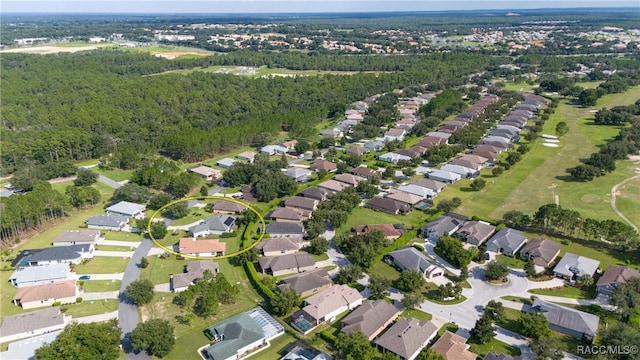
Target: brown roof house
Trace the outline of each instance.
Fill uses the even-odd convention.
[[[379,197],[375,197],[367,204],[369,208],[387,213],[396,215],[399,214],[406,214],[410,212],[411,208],[409,205],[396,201],[392,199]]]
[[[337,170],[337,164],[334,163],[323,159],[318,158],[313,161],[309,168],[316,171],[323,170],[329,172],[333,172]]]
[[[449,331],[446,331],[431,348],[435,352],[443,356],[444,360],[475,360],[478,355],[467,350],[470,346],[466,344],[466,339]]]
[[[412,360],[416,359],[423,348],[427,346],[430,341],[437,335],[438,328],[432,321],[420,321],[416,319],[405,319],[403,318],[399,320],[388,330],[375,341],[376,346],[383,352],[391,352],[403,360]]]
[[[358,176],[350,174],[339,174],[335,176],[334,175],[334,180],[353,186],[357,186],[359,182],[367,180],[365,178]]]
[[[495,226],[483,221],[469,221],[464,224],[456,233],[459,238],[464,239],[467,243],[478,246],[488,239],[495,231]]]
[[[536,238],[537,239],[532,239],[526,244],[523,247],[520,251],[521,258],[525,260],[532,260],[534,264],[543,267],[549,267],[560,253],[560,246],[550,240],[546,239]]]
[[[373,230],[379,230],[383,232],[386,239],[394,240],[400,237],[405,231],[404,224],[372,224],[370,225],[357,225],[354,229],[357,235],[361,236],[366,234]]]
[[[634,278],[640,278],[640,272],[634,269],[622,266],[611,265],[607,269],[602,276],[601,276],[596,284],[598,294],[611,295],[615,289],[617,289],[621,284],[625,284],[629,279]]]
[[[330,193],[328,190],[314,186],[312,186],[307,188],[300,192],[300,196],[320,201],[324,201],[326,200]]]
[[[303,298],[307,297],[331,287],[333,283],[328,273],[323,267],[312,271],[298,274],[282,280],[282,283],[277,286],[275,290],[282,291],[289,289],[293,289]]]
[[[267,218],[278,222],[300,222],[308,219],[308,217],[299,209],[285,208],[281,207],[275,209],[269,214]]]
[[[194,256],[221,256],[225,255],[226,248],[226,244],[221,242],[217,239],[201,240],[196,240],[196,238],[191,237],[189,238],[180,238],[178,248],[180,254]]]
[[[376,171],[370,168],[364,166],[360,166],[351,170],[350,173],[354,175],[362,177],[366,179],[370,179],[376,177],[380,177],[380,174]]]
[[[219,170],[206,166],[196,166],[198,167],[191,168],[187,170],[188,172],[197,174],[198,175],[202,178],[208,181],[209,181],[220,178],[222,174]]]
[[[374,339],[385,329],[399,316],[401,312],[398,308],[384,300],[378,300],[374,301],[365,301],[359,307],[354,310],[341,321],[342,325],[341,332],[348,334],[359,331],[363,332],[367,336],[370,342]]]
[[[398,190],[392,189],[386,198],[405,204],[408,206],[413,206],[418,204],[424,201],[425,199],[417,195]]]
[[[246,208],[246,207],[240,204],[231,201],[223,200],[216,200],[213,206],[213,212],[217,214],[239,214],[243,212]]]
[[[361,156],[365,155],[368,151],[369,150],[364,147],[360,146],[353,146],[348,149],[347,149],[346,153],[350,155],[356,155]]]
[[[336,180],[332,179],[328,180],[318,184],[318,188],[324,189],[330,192],[331,193],[335,193],[340,192],[345,189],[352,186],[345,183],[336,181]]]
[[[302,245],[302,236],[294,236],[292,237],[281,237],[269,238],[265,239],[259,243],[256,247],[257,248],[262,251],[262,252],[265,257],[274,256],[278,256],[282,255],[295,253],[299,251]]]
[[[256,153],[251,151],[247,151],[239,154],[237,156],[239,159],[244,160],[250,163],[253,163],[255,159]]]
[[[283,205],[287,208],[303,209],[304,210],[312,211],[316,210],[319,201],[315,199],[299,196],[295,196],[287,198],[283,201]]]
[[[305,302],[306,306],[292,316],[292,325],[304,334],[306,334],[321,323],[334,321],[337,316],[346,311],[351,310],[362,304],[363,297],[357,290],[346,285],[334,285],[323,291],[306,299]]]
[[[295,253],[272,257],[267,257],[259,259],[259,264],[263,274],[269,274],[273,276],[278,276],[293,273],[299,273],[315,269],[315,262],[309,254],[305,252],[299,252]]]
[[[24,309],[29,309],[53,305],[53,303],[58,302],[65,304],[75,303],[78,295],[78,290],[75,281],[66,281],[49,284],[19,288],[12,300],[14,304],[20,306]]]
[[[170,275],[170,287],[173,292],[180,292],[188,289],[190,285],[194,284],[197,280],[202,278],[205,271],[209,270],[213,276],[219,272],[219,263],[209,260],[199,260],[190,262],[186,265],[184,273]]]

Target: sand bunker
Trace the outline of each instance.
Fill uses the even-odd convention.
[[[543,146],[555,148],[559,147],[559,145],[554,143],[543,143]]]
[[[556,136],[546,134],[542,134],[541,137],[545,139],[556,139],[557,141],[558,137]]]

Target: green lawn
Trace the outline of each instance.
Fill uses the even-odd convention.
[[[504,264],[511,268],[518,269],[522,269],[524,268],[525,262],[524,261],[517,257],[506,256],[506,255],[501,254],[496,256],[496,260],[499,262]]]
[[[174,220],[171,225],[174,226],[179,226],[188,225],[205,219],[207,217],[212,215],[203,209],[196,209],[191,211],[188,215],[182,218]]]
[[[324,253],[319,255],[309,253],[309,255],[313,258],[315,262],[318,262],[323,261],[329,259],[329,258],[328,254]]]
[[[129,257],[98,257],[100,256],[92,258],[85,263],[75,266],[75,272],[79,274],[105,274],[120,273],[124,271],[130,259]]]
[[[640,178],[630,181],[618,189],[618,194],[616,197],[616,205],[619,211],[623,213],[628,219],[638,227],[640,227],[640,217],[636,215],[640,214],[640,203],[638,200],[640,197]]]
[[[504,353],[513,356],[520,356],[521,352],[519,348],[494,339],[491,339],[490,341],[484,344],[480,344],[470,343],[470,351],[479,355],[480,358],[484,358],[488,352],[492,352],[496,354]]]
[[[394,281],[400,277],[400,272],[398,271],[392,266],[384,262],[375,262],[366,272],[371,276],[378,276],[389,280]]]
[[[135,251],[135,247],[114,246],[109,245],[97,245],[95,250],[106,251],[117,251],[126,252]]]
[[[66,309],[65,313],[74,317],[74,318],[95,315],[116,311],[118,307],[118,300],[114,299],[106,299],[102,300],[98,300],[84,301],[80,304],[64,305]]]
[[[460,328],[459,327],[457,324],[453,323],[447,323],[443,325],[437,332],[438,336],[442,336],[446,331],[449,331],[453,333],[458,332],[456,331]]]
[[[405,309],[401,315],[401,316],[405,318],[414,318],[420,320],[430,320],[432,319],[432,315],[423,311],[416,309]]]
[[[133,171],[131,170],[125,170],[116,168],[108,170],[104,169],[101,169],[97,167],[94,167],[90,169],[97,173],[115,181],[122,181],[130,179],[132,175]]]
[[[83,280],[80,282],[84,283],[80,286],[87,292],[101,292],[116,291],[120,290],[121,286],[121,281],[117,280]]]
[[[65,194],[66,189],[68,186],[72,186],[74,185],[73,180],[69,180],[69,181],[58,182],[53,184],[51,184],[52,189],[59,192],[63,194]]]
[[[517,302],[529,305],[532,305],[533,301],[532,303],[531,299],[506,295],[508,296],[502,296],[501,299]]]
[[[522,312],[518,310],[508,308],[504,308],[504,316],[500,319],[496,321],[496,324],[508,330],[518,333],[522,332],[521,328],[520,319]]]
[[[107,240],[126,241],[137,242],[141,242],[143,239],[141,235],[139,234],[121,231],[122,232],[110,231],[102,231],[102,233]]]
[[[141,270],[140,278],[149,278],[153,284],[158,284],[170,282],[169,275],[183,273],[186,265],[189,261],[181,260],[177,260],[174,256],[170,256],[164,259],[160,258],[157,256],[148,256],[149,265],[144,269]]]
[[[543,289],[535,289],[529,290],[529,293],[543,295],[555,296],[568,298],[579,299],[592,299],[594,294],[590,291],[581,289],[574,286],[565,285],[557,288]]]
[[[347,220],[336,232],[340,233],[349,231],[357,225],[370,224],[402,223],[409,229],[416,226],[420,226],[428,220],[428,215],[423,212],[418,210],[414,210],[410,213],[406,215],[393,215],[361,207],[357,207],[352,211]]]

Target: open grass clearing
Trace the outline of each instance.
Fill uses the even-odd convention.
[[[124,271],[130,259],[129,257],[98,257],[100,256],[89,259],[86,263],[75,266],[74,271],[78,274],[107,274],[120,273]]]
[[[418,309],[407,309],[402,312],[401,316],[408,319],[410,318],[414,318],[418,320],[425,320],[427,321],[432,319],[432,315]]]
[[[409,231],[413,226],[418,226],[425,222],[428,217],[425,213],[419,210],[414,210],[406,215],[394,215],[362,207],[356,207],[348,217],[347,221],[335,232],[339,233],[348,232],[357,225],[386,224],[392,224],[401,223],[405,225]]]
[[[508,308],[504,308],[504,315],[498,320],[496,322],[497,325],[516,333],[520,333],[522,328],[520,322],[520,318],[523,313],[518,310]]]
[[[208,217],[214,215],[206,212],[204,209],[192,209],[188,215],[184,217],[175,220],[170,224],[173,226],[182,226],[192,224],[192,223],[201,221]]]
[[[102,233],[107,240],[123,241],[140,242],[144,239],[142,237],[140,234],[122,231],[102,231]]]
[[[546,295],[577,299],[592,299],[594,294],[590,291],[579,288],[574,286],[564,285],[565,286],[555,288],[543,289],[535,289],[529,290],[529,293],[540,295]]]
[[[64,305],[65,309],[66,307],[65,313],[74,317],[75,318],[100,314],[112,312],[117,310],[118,306],[118,299],[104,299],[102,300],[92,300],[84,301],[78,304]]]
[[[533,303],[530,299],[519,297],[507,295],[508,296],[502,296],[501,299],[517,302],[528,305],[532,305]]]
[[[400,272],[398,271],[392,266],[384,262],[375,262],[366,272],[371,276],[375,276],[383,278],[388,280],[393,281],[397,280],[400,276]]]
[[[629,220],[639,228],[640,228],[640,211],[640,194],[640,177],[625,184],[617,190],[616,199],[616,206],[620,212],[626,216]],[[640,163],[636,166],[640,167]]]
[[[488,343],[480,344],[470,343],[470,351],[479,355],[479,358],[484,358],[488,352],[493,352],[494,354],[498,354],[502,353],[513,356],[520,356],[521,352],[519,348],[505,343],[500,341],[493,338]]]
[[[126,170],[115,168],[107,170],[108,169],[101,169],[98,167],[94,167],[90,169],[97,173],[115,181],[122,181],[130,179],[133,173],[133,170]]]
[[[121,280],[81,280],[82,285],[80,285],[83,290],[87,292],[103,292],[116,291],[120,290],[121,286]]]
[[[525,264],[525,262],[519,258],[515,256],[509,256],[501,254],[496,256],[496,260],[500,263],[502,263],[506,265],[510,268],[517,269],[523,269]]]
[[[95,250],[104,251],[115,251],[126,252],[135,251],[135,247],[114,246],[109,245],[97,245]]]
[[[453,323],[446,323],[438,330],[437,334],[438,336],[442,336],[446,331],[449,331],[453,333],[458,332],[456,331],[460,328],[459,327],[457,324]]]

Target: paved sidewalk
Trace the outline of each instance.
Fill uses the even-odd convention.
[[[125,241],[109,240],[105,239],[98,242],[98,245],[119,246],[136,248],[140,245],[141,241],[139,242]]]
[[[163,284],[158,284],[154,286],[154,291],[157,292],[171,293],[170,287],[170,283],[161,283]]]
[[[135,253],[132,251],[107,251],[95,250],[94,252],[94,256],[114,257],[118,257],[129,258]]]
[[[529,280],[528,289],[528,290],[535,289],[542,289],[559,287],[563,286],[568,283],[564,280],[556,277],[550,280],[544,281],[533,281]]]
[[[78,295],[83,298],[83,301],[99,300],[108,299],[118,299],[119,295],[119,291],[114,291],[110,292],[82,292]]]
[[[117,310],[112,312],[101,314],[83,317],[75,318],[72,319],[72,322],[85,323],[91,323],[107,321],[113,319],[117,319],[118,315],[118,311]]]
[[[163,249],[156,247],[154,247],[150,249],[147,256],[154,256],[161,255],[167,252]]]

